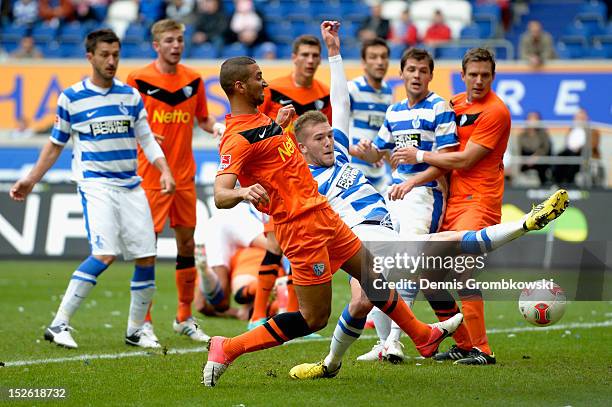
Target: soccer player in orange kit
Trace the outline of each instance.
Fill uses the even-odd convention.
[[[330,207],[325,197],[321,196],[304,158],[296,147],[297,143],[293,134],[284,132],[280,125],[256,109],[263,101],[263,91],[267,84],[257,63],[249,57],[236,57],[226,61],[221,65],[220,82],[229,99],[231,112],[226,118],[227,127],[220,145],[221,159],[214,190],[216,206],[220,208],[233,207],[245,199],[275,217],[274,230],[281,248],[292,264],[295,288],[300,303],[298,311],[279,314],[254,329],[234,338],[214,337],[210,340],[208,360],[202,371],[202,384],[213,387],[230,364],[242,354],[279,345],[287,341],[321,329],[326,325],[331,311],[331,275],[341,267],[359,281],[370,301],[397,322],[413,341],[421,355],[428,357],[435,353],[441,341],[461,324],[461,313],[443,322],[428,325],[418,320],[396,291],[385,284],[375,289],[374,280],[381,281],[381,276],[362,268],[362,260],[368,260],[371,256],[351,230]],[[330,63],[339,58],[338,22],[324,21],[321,25],[322,35],[328,48]],[[290,123],[294,110],[288,106],[279,111],[277,119],[283,126]],[[338,372],[327,372],[330,378]],[[235,187],[239,179],[240,187]]]
[[[178,295],[178,305],[176,318],[173,322],[173,330],[196,341],[208,341],[209,337],[199,328],[192,316],[191,307],[193,301],[196,276],[193,238],[196,222],[196,192],[195,181],[196,167],[192,149],[193,126],[196,120],[199,126],[209,132],[217,132],[219,126],[208,113],[203,80],[198,73],[180,63],[184,47],[184,25],[173,20],[168,19],[158,21],[152,26],[153,46],[158,55],[156,60],[143,68],[130,73],[127,83],[139,91],[143,99],[151,128],[161,146],[176,179],[176,191],[174,195],[162,195],[159,186],[159,171],[146,161],[140,148],[138,154],[138,172],[143,178],[142,186],[146,192],[154,220],[155,231],[158,235],[163,230],[166,220],[170,217],[170,226],[174,229],[177,246],[176,271],[176,283]],[[149,312],[145,332],[156,341]]]

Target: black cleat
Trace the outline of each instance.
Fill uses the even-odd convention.
[[[455,360],[459,360],[470,356],[472,350],[465,350],[460,348],[456,345],[452,345],[450,349],[445,352],[438,353],[432,358],[437,361]]]
[[[468,357],[455,361],[454,364],[467,365],[489,365],[496,364],[496,359],[494,354],[489,355],[481,351],[477,348],[473,348],[470,352]]]

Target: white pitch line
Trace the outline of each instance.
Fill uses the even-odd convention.
[[[132,357],[150,356],[161,355],[159,351],[138,351],[134,352],[124,352],[113,354],[90,354],[67,357],[43,359],[10,361],[4,363],[4,367],[12,367],[70,362],[117,359]],[[487,330],[487,334],[520,333],[518,332],[538,332],[577,329],[588,329],[604,327],[612,327],[612,320],[590,323],[575,323],[555,325],[543,327],[534,327],[495,328]],[[169,349],[166,353],[167,355],[198,353],[207,351],[206,346],[190,348]],[[296,339],[286,343],[286,345],[298,344],[308,342],[314,342],[329,341],[330,337],[320,337],[322,338],[304,339]],[[374,339],[378,336],[372,335],[362,335],[360,339]]]

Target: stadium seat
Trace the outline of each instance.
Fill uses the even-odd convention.
[[[576,17],[575,22],[576,25],[584,27],[589,30],[591,36],[600,35],[605,32],[604,24],[604,20],[600,16],[594,15],[581,15]]]
[[[473,9],[473,16],[488,16],[493,17],[498,22],[501,18],[501,9],[497,4],[493,4],[489,3],[490,4],[480,4]]]
[[[86,52],[84,47],[82,44],[78,44],[74,43],[74,44],[67,43],[61,45],[62,51],[62,56],[68,58],[83,58]]]
[[[498,21],[494,19],[490,16],[484,15],[474,16],[473,23],[479,27],[480,31],[481,38],[485,39],[493,37],[495,35],[497,26],[498,25]]]
[[[212,44],[208,43],[204,43],[199,45],[192,45],[189,55],[190,58],[199,59],[214,59],[218,57],[218,52]]]
[[[463,28],[461,31],[461,39],[478,39],[482,38],[481,35],[481,31],[479,26],[475,24],[473,24]]]
[[[589,41],[592,36],[592,33],[589,27],[583,25],[579,23],[575,23],[566,27],[564,31],[564,37],[574,37],[583,38],[588,41]]]
[[[391,59],[395,59],[399,60],[407,47],[405,45],[401,44],[390,44],[391,56],[390,54]]]
[[[260,11],[264,17],[265,21],[282,21],[285,17],[287,11],[284,5],[278,1],[272,1],[267,4],[257,7]]]
[[[277,45],[277,49],[276,53],[277,55],[277,59],[287,59],[291,58],[292,52],[292,48],[290,44],[275,44]]]
[[[305,1],[301,1],[293,4],[287,11],[285,17],[292,21],[310,21],[313,15],[313,11],[311,8],[309,3]]]
[[[145,25],[150,26],[153,22],[157,21],[163,17],[165,13],[165,7],[166,5],[164,0],[149,0],[145,1],[139,1],[140,5],[139,12],[143,18]]]
[[[348,46],[345,45],[342,49],[342,56],[344,59],[351,60],[360,60],[361,58],[360,48],[358,45],[354,45]]]
[[[328,20],[343,20],[343,8],[339,2],[330,2],[326,4],[324,3],[316,3],[312,4],[312,8],[314,13],[315,19],[319,21]]]
[[[44,58],[51,58],[58,59],[64,57],[66,57],[65,48],[64,44],[60,45],[57,41],[52,41],[47,43],[41,48]]]
[[[58,28],[46,23],[40,23],[35,25],[32,29],[32,36],[34,40],[37,44],[41,44],[50,42],[56,38]]]
[[[588,47],[585,39],[578,37],[562,37],[557,45],[557,53],[560,59],[576,59],[583,58],[587,53]]]
[[[293,28],[292,24],[288,21],[270,21],[265,27],[268,34],[271,40],[278,44],[285,43],[291,43],[293,40]]]
[[[456,60],[461,60],[468,48],[459,46],[444,46],[436,48],[435,53],[435,59]]]
[[[609,37],[600,37],[594,41],[593,47],[591,49],[591,55],[597,58],[607,58],[612,59],[612,37],[608,36]]]
[[[128,43],[123,45],[121,51],[121,57],[129,59],[152,59],[157,56],[150,43],[144,42],[140,44]]]
[[[135,43],[137,44],[145,41],[145,42],[149,40],[149,30],[144,26],[140,24],[131,24],[127,29],[123,39],[123,43]]]
[[[13,24],[9,24],[11,25],[1,26],[0,36],[1,40],[3,41],[14,43],[18,43],[21,38],[27,33],[28,29],[26,26],[19,25]]]
[[[579,14],[594,14],[599,15],[603,19],[607,19],[607,8],[606,4],[601,2],[595,1],[589,1],[580,5]]]
[[[249,50],[242,44],[238,43],[234,43],[230,45],[226,45],[222,50],[221,53],[221,58],[228,58],[242,56],[249,56]]]
[[[87,28],[79,22],[75,21],[68,24],[64,25],[60,28],[59,41],[61,43],[81,43],[85,37],[87,33]]]

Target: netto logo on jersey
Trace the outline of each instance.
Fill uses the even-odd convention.
[[[290,158],[294,153],[296,149],[295,143],[294,142],[292,138],[288,135],[287,134],[286,139],[278,149],[279,155],[283,162],[285,162],[287,158]]]
[[[181,110],[175,110],[168,112],[164,110],[153,110],[153,123],[172,124],[186,124],[190,123],[191,119],[191,115],[189,112],[185,112]]]
[[[131,124],[131,120],[111,120],[109,121],[95,122],[90,124],[91,131],[94,137],[95,136],[111,134],[119,134],[128,133]]]

